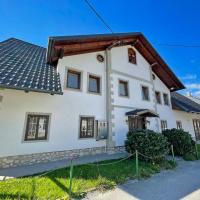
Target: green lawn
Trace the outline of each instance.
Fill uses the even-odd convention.
[[[9,180],[0,182],[0,199],[16,199],[20,197],[20,199],[52,199],[61,198],[68,199],[69,187],[69,166],[52,172],[40,177],[36,176],[27,177]],[[128,159],[116,164],[102,166],[96,167],[98,166],[80,165],[74,167],[73,177],[73,183],[72,190],[74,198],[80,198],[84,196],[86,192],[96,188],[101,189],[108,189],[112,188],[117,184],[122,183],[130,178],[135,178],[135,159]],[[155,173],[157,173],[162,169],[170,169],[174,167],[174,164],[170,161],[166,161],[161,164],[156,164],[144,163],[140,162],[140,173],[141,177],[148,177]],[[108,161],[104,161],[99,163],[109,163],[118,160],[110,160]]]

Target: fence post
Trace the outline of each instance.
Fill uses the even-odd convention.
[[[72,184],[73,172],[73,160],[71,157],[70,171],[70,180],[69,193],[69,199],[71,199],[72,188]]]
[[[171,145],[171,151],[173,159],[174,165],[175,163],[174,152],[173,145]]]
[[[198,149],[197,144],[195,141],[195,146],[197,161],[199,158]]]
[[[138,154],[138,150],[135,151],[136,157],[136,161],[135,159],[136,165],[136,174],[138,181],[139,179],[139,167]]]

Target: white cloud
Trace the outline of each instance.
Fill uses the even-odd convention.
[[[192,83],[190,84],[185,84],[186,88],[189,89],[193,89],[197,90],[200,89],[200,84],[196,83]]]
[[[195,74],[187,74],[184,76],[180,78],[183,80],[193,80],[197,78],[197,75]]]

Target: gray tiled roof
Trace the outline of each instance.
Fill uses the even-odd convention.
[[[41,92],[55,94],[62,94],[62,91],[60,81],[60,77],[55,67],[50,65],[46,64],[46,49],[42,47],[25,42],[14,38],[11,38],[0,43],[0,88],[5,88],[16,89],[20,90]]]
[[[178,109],[186,112],[191,112],[200,113],[200,104],[199,104],[184,96],[176,92],[172,92],[171,95],[172,106],[174,109]]]

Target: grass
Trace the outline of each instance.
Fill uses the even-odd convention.
[[[69,189],[69,167],[65,168],[59,169],[42,176],[38,177],[37,175],[28,177],[14,179],[10,179],[5,181],[0,181],[0,199],[57,199],[61,198],[64,199],[68,199]],[[135,179],[135,159],[128,159],[116,164],[99,166],[99,168],[95,165],[80,165],[74,167],[73,175],[72,196],[75,198],[81,198],[85,196],[86,192],[90,191],[94,189],[111,189],[116,185],[124,182],[129,179]],[[154,174],[160,172],[161,169],[171,169],[176,166],[170,161],[164,161],[160,164],[153,164],[149,163],[139,162],[140,166],[140,176],[144,178],[149,177]],[[108,163],[119,160],[111,160],[99,162],[102,163]]]

